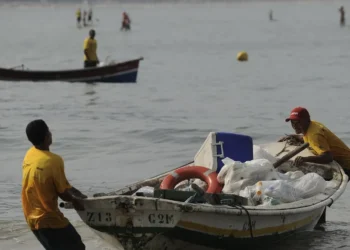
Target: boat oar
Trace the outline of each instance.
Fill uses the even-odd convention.
[[[273,164],[274,168],[276,168],[278,167],[296,155],[305,149],[309,147],[309,143],[304,143],[304,144],[296,148],[278,160]]]

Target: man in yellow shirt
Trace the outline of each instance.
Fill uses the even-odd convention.
[[[84,40],[84,46],[83,44],[84,52],[84,66],[85,68],[92,67],[96,67],[99,62],[96,51],[97,51],[97,42],[95,38],[95,30],[91,29],[89,32],[89,37]]]
[[[311,150],[316,156],[302,157],[300,156],[295,159],[295,165],[299,165],[305,162],[309,162],[323,164],[331,163],[334,160],[340,164],[345,172],[350,178],[350,148],[326,127],[322,124],[316,121],[311,121],[309,113],[304,107],[296,107],[291,112],[289,118],[286,119],[286,123],[290,121],[292,126],[296,133],[296,135],[291,135],[282,138],[278,141],[283,141],[289,138],[293,138],[303,143],[307,141],[310,145]]]
[[[84,209],[82,199],[87,197],[70,185],[65,175],[63,159],[58,155],[50,152],[49,147],[52,142],[52,135],[46,123],[42,120],[34,120],[27,125],[26,130],[27,138],[33,145],[27,152],[23,160],[22,193],[22,205],[25,218],[28,225],[36,237],[46,250],[85,250],[85,246],[80,236],[75,229],[59,210],[58,205],[58,197],[65,201],[72,202],[76,210],[80,210]]]

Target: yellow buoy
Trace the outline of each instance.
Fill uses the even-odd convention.
[[[243,51],[242,51],[238,53],[237,56],[237,60],[240,61],[247,61],[248,60],[248,56],[247,52]]]

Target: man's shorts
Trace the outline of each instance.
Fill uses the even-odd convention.
[[[84,68],[95,67],[97,66],[97,61],[84,61]]]
[[[80,236],[74,227],[70,223],[67,227],[63,228],[44,228],[36,230],[32,230],[34,234],[39,241],[46,250],[85,250],[85,246],[82,241]]]

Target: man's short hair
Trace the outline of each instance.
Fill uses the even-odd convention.
[[[29,123],[26,128],[26,132],[28,140],[35,146],[37,146],[44,142],[46,136],[49,130],[48,126],[47,125],[42,119],[37,119],[39,120],[34,120]]]

